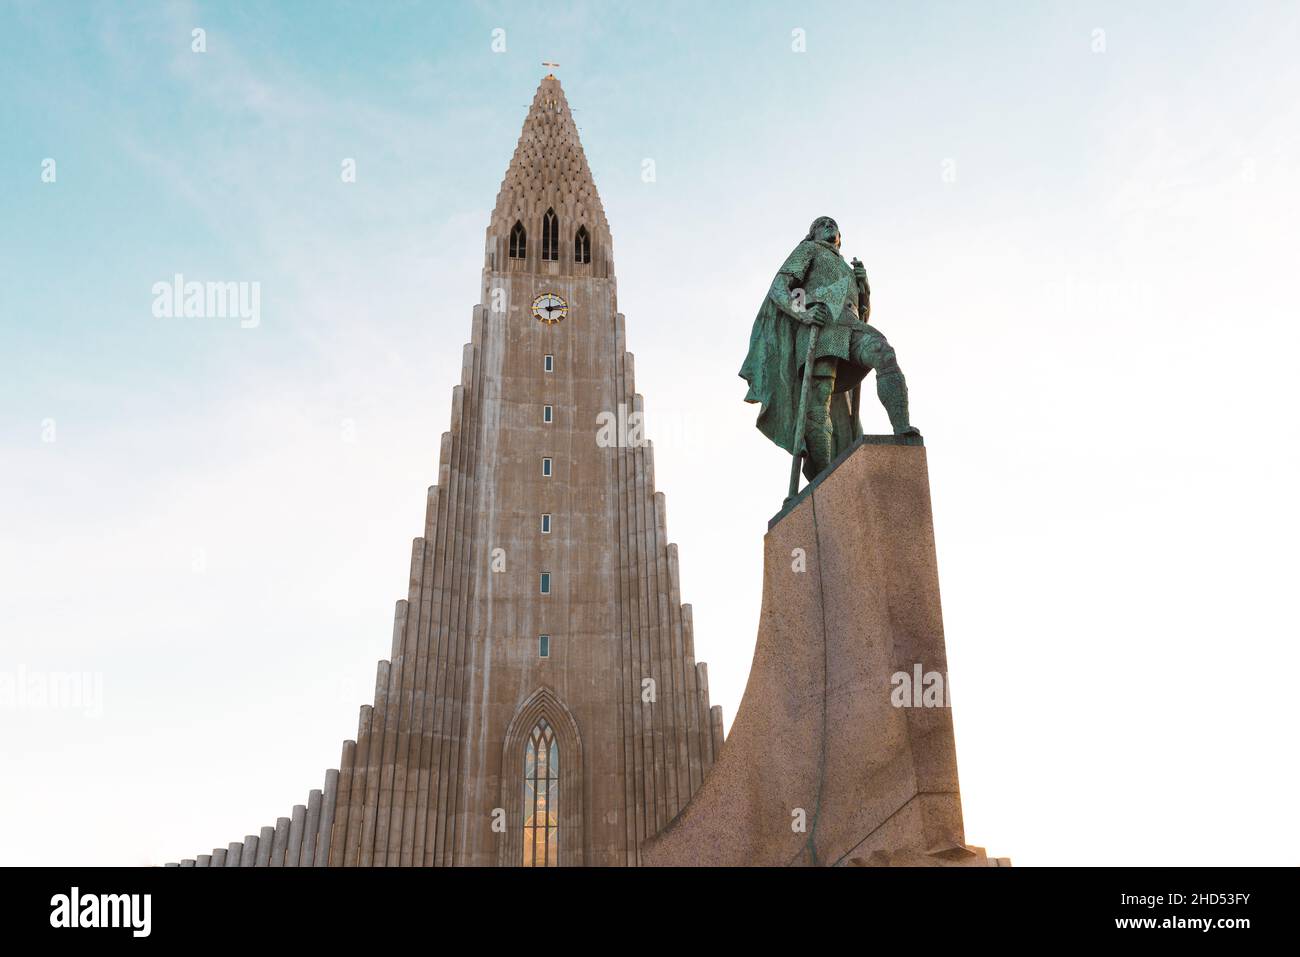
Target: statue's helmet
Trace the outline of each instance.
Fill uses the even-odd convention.
[[[812,222],[806,240],[824,239],[832,242],[839,233],[838,225],[832,217],[826,216],[820,216]]]

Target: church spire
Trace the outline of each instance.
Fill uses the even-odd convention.
[[[550,73],[541,80],[528,113],[514,153],[502,183],[487,232],[487,269],[499,271],[525,271],[545,274],[611,276],[609,227],[569,106],[559,80]]]

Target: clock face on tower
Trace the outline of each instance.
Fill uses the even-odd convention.
[[[562,320],[567,316],[568,302],[556,293],[545,292],[537,296],[532,302],[532,313],[535,318],[549,325],[554,324]]]

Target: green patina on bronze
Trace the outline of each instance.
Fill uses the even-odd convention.
[[[877,393],[896,435],[920,437],[909,421],[906,383],[891,346],[880,331],[866,322],[870,315],[870,289],[864,267],[855,259],[850,266],[840,252],[841,235],[833,218],[820,216],[778,271],[754,321],[748,354],[739,374],[750,385],[744,401],[761,405],[756,427],[780,447],[803,461],[803,472],[811,482],[863,433],[858,413],[858,391],[866,374],[875,369]],[[801,406],[806,361],[812,359],[806,402]],[[792,478],[791,495],[797,483],[797,472]]]

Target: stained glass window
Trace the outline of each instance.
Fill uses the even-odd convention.
[[[523,807],[523,866],[557,866],[559,854],[558,831],[559,748],[552,728],[544,718],[539,720],[531,733],[525,748]]]

